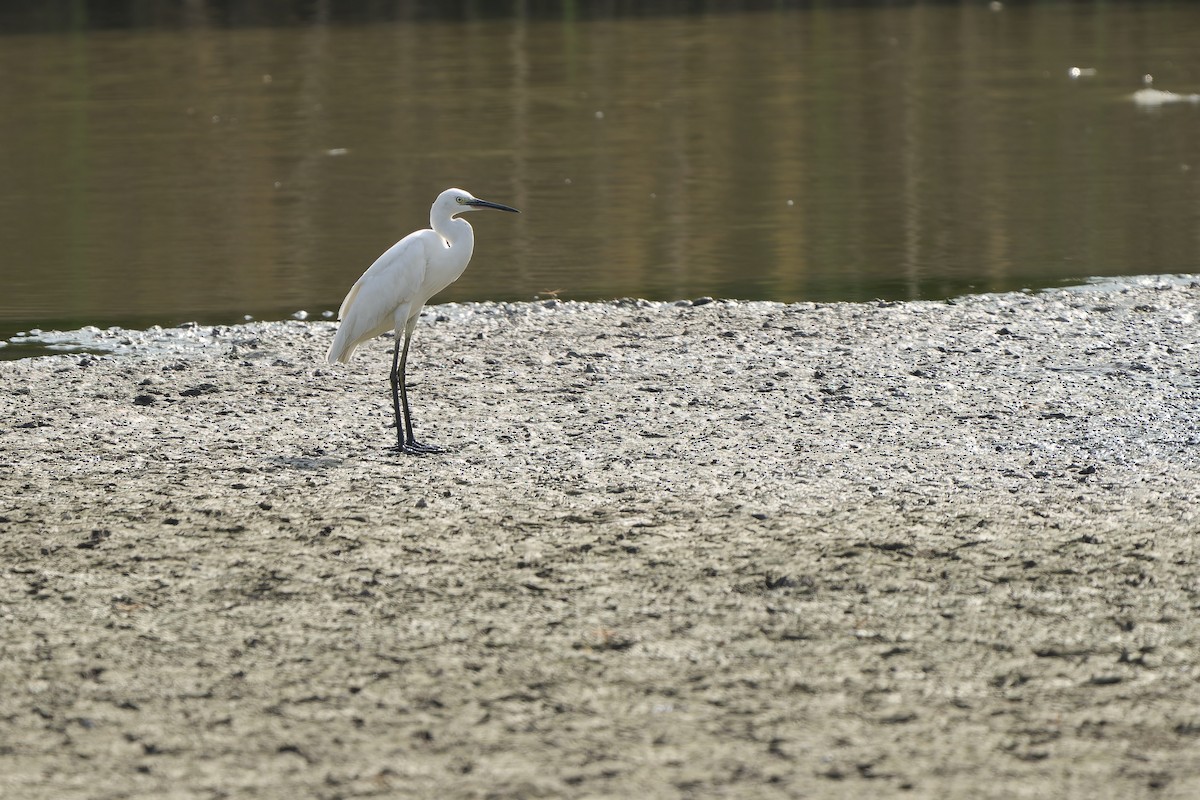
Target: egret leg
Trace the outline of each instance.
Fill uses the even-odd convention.
[[[399,391],[398,367],[401,349],[401,340],[397,335],[393,351],[392,367],[389,376],[389,380],[391,385],[397,437],[397,444],[395,449],[399,452],[405,452],[404,441],[404,429],[401,418],[401,409]],[[407,353],[408,337],[405,337],[404,346],[405,356]]]
[[[412,331],[406,331],[401,345],[400,336],[396,337],[390,381],[392,389],[397,437],[397,444],[396,448],[398,452],[417,455],[442,452],[442,448],[435,446],[421,443],[415,440],[407,396],[405,375],[407,358]]]

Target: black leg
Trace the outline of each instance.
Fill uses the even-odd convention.
[[[407,395],[405,373],[411,334],[406,330],[402,346],[398,335],[393,356],[393,365],[391,379],[397,434],[397,452],[418,455],[443,452],[442,448],[417,442],[414,437],[410,411]]]
[[[404,430],[401,419],[401,409],[399,389],[401,383],[398,368],[401,344],[400,337],[397,336],[394,348],[391,371],[389,378],[392,391],[393,404],[395,417],[395,424],[397,435],[397,443],[396,450],[404,453]],[[407,350],[407,336],[404,344],[405,353]]]

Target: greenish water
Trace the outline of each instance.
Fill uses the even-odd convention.
[[[442,300],[528,299],[551,291],[566,299],[718,296],[792,301],[926,298],[1076,282],[1088,276],[1200,271],[1200,103],[1141,107],[1130,98],[1148,72],[1160,89],[1200,93],[1200,3],[1161,3],[929,4],[841,7],[831,3],[764,11],[572,15],[570,4],[540,14],[523,5],[456,5],[453,13],[380,16],[356,3],[342,18],[318,2],[301,15],[241,20],[218,4],[138,4],[142,17],[112,21],[57,15],[1,19],[0,80],[0,339],[28,327],[230,321],[336,309],[349,284],[392,242],[426,222],[436,192],[452,184],[521,209],[521,216],[473,214],[477,243],[472,267]]]

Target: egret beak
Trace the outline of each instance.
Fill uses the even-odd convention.
[[[516,209],[509,206],[480,199],[476,198],[463,201],[465,205],[490,208],[516,213],[521,213]]]

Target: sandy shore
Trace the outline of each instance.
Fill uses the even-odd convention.
[[[0,796],[7,798],[716,797],[1200,798],[1200,321],[1200,280],[1185,277],[937,302],[861,304],[519,304],[434,307],[416,333],[410,376],[418,435],[453,451],[424,459],[391,454],[388,339],[366,345],[348,368],[323,365],[333,324],[293,322],[143,331],[84,331],[58,337],[112,352],[0,362]]]

